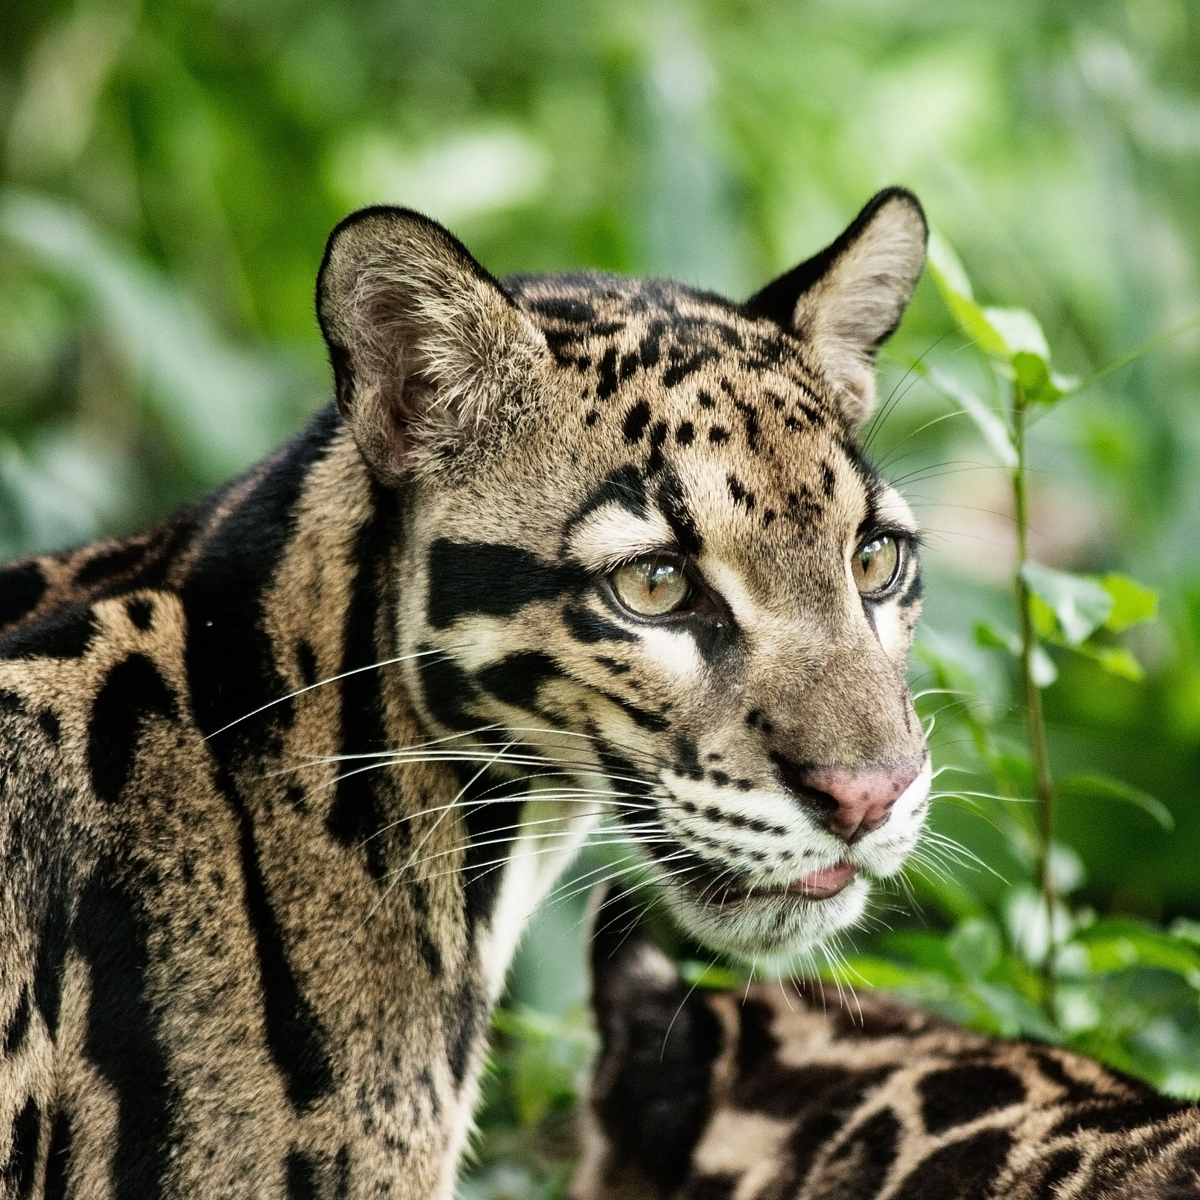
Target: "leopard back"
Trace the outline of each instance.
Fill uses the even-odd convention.
[[[1146,1085],[1060,1048],[1025,1041],[1003,1041],[972,1033],[881,993],[853,993],[812,980],[761,981],[729,991],[701,991],[684,984],[673,964],[630,924],[637,916],[626,898],[604,909],[593,947],[594,1003],[602,1043],[586,1116],[583,1157],[572,1188],[573,1200],[1178,1200],[1200,1194],[1200,1108],[1161,1096]]]

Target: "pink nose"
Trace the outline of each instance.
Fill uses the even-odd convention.
[[[785,785],[831,832],[849,842],[854,842],[885,823],[896,801],[919,775],[922,763],[912,760],[894,765],[864,767],[856,770],[796,763],[776,755],[775,764]]]

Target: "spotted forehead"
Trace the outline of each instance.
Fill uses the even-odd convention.
[[[647,483],[664,475],[688,482],[687,493],[701,493],[708,513],[723,508],[763,530],[791,524],[811,533],[839,491],[861,497],[867,520],[885,486],[863,457],[821,371],[809,360],[804,343],[768,321],[748,316],[735,304],[673,283],[591,273],[508,280],[509,291],[540,328],[557,363],[575,379],[567,394],[577,408],[575,418]]]

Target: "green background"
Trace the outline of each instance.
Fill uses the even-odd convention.
[[[1200,311],[1200,6],[1179,0],[971,3],[961,0],[839,0],[700,2],[305,0],[8,0],[0,42],[0,558],[139,528],[264,453],[328,396],[329,377],[312,309],[312,283],[329,228],[350,209],[369,202],[406,203],[446,222],[494,273],[589,266],[670,276],[740,297],[832,239],[878,186],[907,184],[963,260],[982,302],[1026,306],[1043,322],[1059,369],[1082,376]],[[1114,678],[1077,658],[1045,694],[1055,771],[1105,770],[1159,798],[1176,817],[1170,834],[1136,808],[1105,800],[1062,800],[1058,831],[1086,872],[1076,899],[1101,911],[1163,921],[1200,915],[1200,344],[1194,330],[1060,405],[1032,431],[1033,555],[1052,567],[1126,572],[1161,591],[1161,619],[1122,638],[1148,671],[1141,685]],[[885,354],[881,393],[898,401],[873,433],[873,450],[926,524],[927,645],[965,665],[1003,733],[1013,691],[1008,664],[972,640],[978,619],[1015,626],[1007,584],[1013,530],[1004,475],[969,424],[906,367],[915,357],[970,382],[979,373],[928,280]],[[516,995],[557,1012],[581,994],[576,905],[550,911],[517,965]],[[934,820],[989,862],[1004,862],[1003,840],[977,811],[946,800]],[[938,762],[955,762],[964,734],[952,721],[932,733]],[[969,890],[995,890],[985,872],[954,868]],[[893,899],[892,925],[916,919]]]

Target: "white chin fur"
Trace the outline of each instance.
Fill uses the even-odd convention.
[[[717,951],[748,961],[791,956],[810,948],[837,932],[858,922],[863,914],[870,889],[869,881],[859,876],[836,895],[825,900],[809,900],[787,896],[751,897],[735,904],[717,905],[700,904],[668,882],[663,885],[663,892],[674,916],[681,926],[705,945]]]

